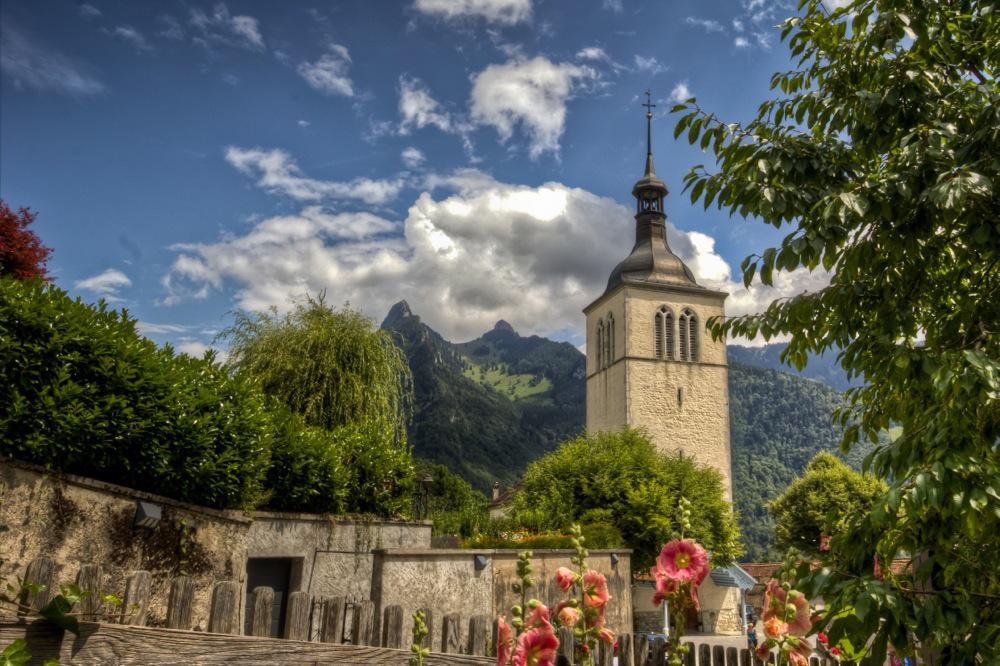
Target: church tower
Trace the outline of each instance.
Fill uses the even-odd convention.
[[[587,346],[586,423],[588,431],[613,431],[627,426],[645,429],[659,450],[693,456],[697,462],[716,468],[723,475],[727,496],[731,501],[731,471],[728,372],[725,341],[713,341],[705,328],[708,318],[724,315],[725,294],[698,285],[688,267],[671,251],[666,236],[664,200],[669,190],[655,172],[651,148],[651,105],[647,99],[647,153],[644,174],[631,191],[637,202],[635,243],[630,255],[613,269],[603,294],[585,308]]]

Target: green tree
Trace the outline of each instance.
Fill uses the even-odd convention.
[[[229,364],[232,369],[256,380],[264,391],[303,416],[308,424],[332,430],[347,425],[380,423],[402,437],[412,409],[412,383],[406,358],[388,334],[376,329],[371,321],[348,307],[338,310],[327,305],[322,294],[317,298],[308,297],[282,316],[274,309],[263,313],[236,312],[234,325],[223,332],[221,337],[229,343]]]
[[[846,528],[852,517],[866,515],[874,504],[887,490],[886,484],[873,476],[858,473],[829,452],[821,452],[810,461],[802,477],[798,478],[778,497],[768,504],[768,510],[774,518],[777,543],[783,548],[796,548],[813,556],[820,553],[822,537],[838,534]]]
[[[565,529],[575,523],[607,523],[620,532],[627,546],[634,549],[634,569],[638,570],[651,564],[663,543],[678,529],[677,510],[679,498],[686,497],[692,504],[691,531],[687,536],[698,539],[712,553],[714,564],[726,564],[740,554],[739,533],[729,504],[725,499],[722,479],[717,471],[697,465],[691,458],[668,455],[657,451],[643,432],[629,429],[620,432],[590,434],[562,443],[557,450],[531,463],[511,506],[511,519],[539,529]]]
[[[717,171],[695,166],[685,179],[693,199],[790,231],[781,243],[743,261],[744,282],[773,283],[776,271],[829,270],[829,287],[772,303],[764,313],[709,323],[714,335],[791,336],[784,359],[801,368],[809,354],[840,347],[840,361],[850,378],[863,378],[865,385],[848,393],[849,406],[839,413],[844,449],[898,425],[902,433],[889,443],[878,445],[869,460],[876,475],[891,479],[888,492],[834,538],[823,567],[799,570],[810,593],[824,597],[832,642],[845,635],[856,645],[870,645],[868,662],[882,663],[889,642],[901,650],[917,642],[949,663],[967,663],[995,654],[1000,638],[1000,369],[1000,204],[1000,89],[995,78],[1000,60],[1000,5],[994,0],[855,0],[830,13],[820,0],[802,0],[799,14],[782,25],[795,66],[772,77],[773,96],[750,122],[727,124],[688,100],[674,132],[714,154]],[[873,576],[873,558],[888,559],[904,552],[918,555],[914,584]]]

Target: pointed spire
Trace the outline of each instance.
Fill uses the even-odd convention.
[[[642,106],[646,107],[647,111],[646,115],[647,123],[647,152],[644,176],[656,175],[653,163],[651,144],[651,123],[653,116],[652,110],[656,105],[651,102],[651,92],[648,88],[645,92],[647,100]]]

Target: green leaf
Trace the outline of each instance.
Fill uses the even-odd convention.
[[[4,649],[0,656],[0,666],[25,666],[31,658],[27,648],[27,642],[23,639],[16,639]]]

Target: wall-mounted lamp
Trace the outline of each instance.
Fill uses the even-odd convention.
[[[474,555],[474,566],[476,571],[480,571],[486,568],[488,562],[488,558],[484,555]]]
[[[160,506],[152,503],[139,501],[137,504],[134,520],[134,527],[141,528],[155,528],[161,520],[162,514],[162,510]]]
[[[610,556],[610,561],[611,565],[614,569],[617,565],[620,559],[619,555],[613,552]]]

